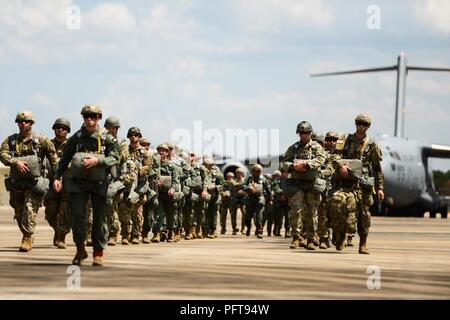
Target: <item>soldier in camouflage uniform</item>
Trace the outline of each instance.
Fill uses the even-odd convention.
[[[361,159],[363,166],[363,179],[359,184],[357,195],[358,221],[358,234],[360,238],[359,249],[359,253],[364,254],[370,254],[367,245],[367,240],[370,224],[370,213],[369,208],[374,203],[373,196],[377,196],[379,202],[384,200],[384,178],[381,166],[382,154],[380,149],[373,139],[369,138],[366,133],[371,124],[371,120],[368,115],[360,114],[355,118],[356,132],[348,136],[345,142],[342,157],[345,159]],[[348,176],[348,168],[341,165],[340,172],[343,177]]]
[[[140,139],[142,136],[140,129],[136,127],[132,127],[128,129],[127,137],[130,141],[128,150],[129,156],[136,164],[138,167],[138,179],[137,184],[134,190],[139,196],[139,200],[131,205],[126,205],[126,202],[122,202],[120,207],[119,216],[121,227],[122,245],[128,245],[130,240],[132,244],[139,244],[142,232],[143,220],[143,205],[147,200],[147,194],[149,190],[149,175],[152,168],[152,163],[153,159],[149,151],[140,145]]]
[[[300,233],[302,229],[302,222],[304,222],[306,234],[308,250],[315,250],[314,240],[316,237],[315,220],[317,216],[317,211],[320,201],[320,194],[323,190],[325,186],[325,181],[318,179],[319,170],[325,160],[325,154],[323,148],[317,143],[311,140],[312,127],[309,122],[304,121],[298,124],[296,132],[300,135],[300,140],[288,148],[283,160],[283,167],[288,173],[287,191],[289,200],[291,224],[293,240],[291,244],[291,248],[298,248],[300,241]]]
[[[272,174],[273,180],[271,186],[272,191],[273,195],[273,210],[274,228],[273,232],[274,236],[281,236],[281,230],[283,222],[283,216],[285,219],[285,226],[284,224],[285,231],[285,235],[290,234],[289,217],[289,209],[286,196],[282,186],[281,171],[277,170]]]
[[[165,218],[168,231],[167,242],[174,242],[175,216],[175,202],[174,197],[176,190],[180,190],[180,183],[179,172],[175,165],[170,161],[169,154],[169,148],[167,144],[161,144],[156,148],[161,158],[160,174],[161,174],[158,184],[159,191],[158,198],[159,205],[157,209],[157,216],[158,216],[155,227],[155,234],[151,241],[156,243],[160,241],[162,226]]]
[[[326,133],[325,140],[325,162],[321,169],[321,175],[323,179],[327,181],[327,188],[323,193],[321,202],[318,211],[318,235],[320,239],[319,249],[325,249],[331,247],[331,234],[329,213],[330,193],[333,187],[333,183],[332,179],[337,162],[341,158],[335,152],[336,143],[340,136],[334,131],[330,131]]]
[[[274,222],[273,200],[273,190],[271,189],[273,178],[271,174],[267,173],[268,174],[263,174],[266,179],[268,183],[269,187],[271,191],[271,197],[270,197],[272,200],[267,200],[265,203],[265,207],[263,211],[263,229],[266,223],[267,223],[267,236],[270,237],[272,236],[272,229]]]
[[[103,115],[100,107],[96,105],[84,105],[81,111],[84,123],[80,130],[70,137],[60,159],[53,184],[54,190],[61,193],[62,187],[61,178],[71,162],[70,176],[65,174],[64,181],[64,189],[70,193],[69,204],[73,235],[74,241],[77,247],[77,252],[72,263],[79,266],[88,256],[85,249],[86,227],[86,204],[90,196],[92,201],[93,213],[93,231],[92,235],[94,254],[93,266],[103,266],[103,251],[107,243],[108,231],[106,209],[106,196],[109,184],[112,179],[108,169],[118,164],[120,158],[119,151],[119,146],[116,139],[107,133],[105,129],[100,129],[98,123]]]
[[[221,196],[221,201],[219,210],[220,214],[221,235],[226,234],[226,224],[228,212],[231,206],[231,193],[236,183],[234,179],[234,173],[229,171],[226,175],[226,179]],[[233,232],[236,228],[236,217],[234,217],[234,222],[232,218],[232,224]]]
[[[271,192],[269,184],[265,177],[261,175],[262,167],[259,163],[252,166],[252,174],[246,178],[243,187],[248,195],[246,209],[246,226],[247,228],[246,235],[250,237],[252,220],[254,219],[256,230],[255,235],[262,240],[263,236],[263,213],[266,201],[271,201]]]
[[[199,163],[197,157],[195,153],[191,153],[191,165],[194,170],[199,177],[199,186],[193,189],[192,195],[193,209],[193,216],[191,230],[194,239],[202,239],[206,237],[205,226],[205,210],[207,205],[206,198],[202,198],[201,195],[203,191],[206,175],[206,171],[203,165]]]
[[[108,245],[112,246],[116,245],[117,240],[117,236],[119,232],[120,228],[120,223],[118,213],[118,206],[120,199],[120,194],[117,192],[116,196],[111,199],[108,198],[107,207],[108,228],[109,232]],[[105,121],[104,126],[110,135],[117,139],[119,145],[119,149],[121,160],[128,152],[128,145],[125,139],[118,138],[118,131],[120,128],[120,123],[118,117],[108,117]],[[116,182],[118,179],[118,172],[114,178]]]
[[[148,151],[149,151],[152,158],[152,167],[149,174],[149,191],[147,195],[147,200],[143,207],[143,216],[144,220],[142,232],[142,242],[146,244],[152,242],[148,236],[151,231],[155,233],[155,230],[153,229],[154,223],[157,219],[156,212],[158,205],[158,181],[160,177],[160,166],[161,160],[159,154],[154,150],[150,149],[151,144],[149,140],[141,137],[140,144]]]
[[[210,197],[209,201],[207,201],[205,212],[205,230],[208,238],[217,238],[216,228],[217,224],[217,220],[218,208],[221,200],[220,195],[223,190],[224,184],[225,183],[224,178],[219,168],[214,164],[214,160],[211,155],[203,156],[204,170],[204,176],[203,191],[201,195],[201,199],[206,199]]]
[[[11,135],[4,140],[1,146],[0,153],[0,161],[5,165],[11,167],[9,178],[5,179],[6,188],[10,193],[10,205],[14,208],[15,214],[15,218],[23,235],[19,250],[26,253],[32,249],[33,237],[36,224],[36,218],[39,208],[42,204],[44,194],[48,190],[49,182],[42,174],[43,172],[42,164],[45,158],[47,158],[51,166],[55,166],[57,161],[57,157],[55,148],[53,144],[47,137],[33,132],[32,127],[35,122],[34,115],[29,111],[22,111],[17,114],[15,121],[18,125],[20,133]]]
[[[237,168],[235,172],[235,185],[231,193],[231,202],[230,213],[232,221],[236,221],[237,217],[237,210],[239,209],[241,212],[241,233],[245,235],[245,221],[246,209],[245,205],[246,199],[246,193],[243,188],[243,184],[245,180],[245,173],[241,168]],[[237,235],[237,226],[233,231],[233,235]]]
[[[52,189],[45,195],[44,202],[46,219],[54,230],[54,235],[53,244],[60,249],[66,249],[65,238],[70,231],[70,224],[67,206],[68,206],[68,194],[64,192],[59,194]],[[69,120],[62,118],[57,118],[52,127],[56,136],[51,140],[57,153],[58,161],[67,142],[67,134],[70,133],[70,124]],[[49,165],[49,176],[51,184],[53,183],[54,168]]]

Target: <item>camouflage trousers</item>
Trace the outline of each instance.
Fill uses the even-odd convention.
[[[204,201],[200,200],[193,203],[193,216],[192,225],[197,226],[201,226],[205,224],[205,212],[207,204]]]
[[[131,238],[138,238],[142,235],[143,217],[143,205],[146,201],[146,195],[140,197],[138,202],[132,205],[125,197],[119,202],[118,207],[118,214],[121,227],[121,234],[122,238],[128,239],[131,234]]]
[[[155,234],[154,226],[157,219],[156,212],[158,205],[158,196],[156,195],[149,199],[143,206],[143,228],[142,230],[143,234],[148,234],[152,230]]]
[[[118,213],[120,198],[121,194],[116,194],[112,199],[112,201],[107,201],[107,215],[108,227],[110,235],[111,236],[116,237],[119,232],[120,228],[120,222]]]
[[[217,227],[217,218],[220,200],[220,197],[211,197],[211,199],[207,206],[205,210],[205,229],[208,234],[215,231]]]
[[[85,208],[87,216],[86,217],[86,238],[90,239],[92,235],[93,217],[93,212],[92,201],[90,197],[89,198],[87,202]]]
[[[374,203],[372,191],[369,191],[358,189],[356,193],[357,199],[357,225],[358,235],[361,237],[368,237],[369,230],[371,223],[371,214],[369,210]]]
[[[275,227],[274,234],[275,232],[278,234],[282,227],[283,221],[283,217],[284,219],[284,226],[285,230],[286,230],[290,229],[289,212],[289,208],[287,202],[283,202],[278,200],[275,200],[273,204],[273,215],[274,229]]]
[[[36,225],[36,216],[40,207],[42,203],[42,195],[38,194],[31,190],[27,189],[10,192],[10,197],[9,204],[14,208],[15,214],[14,218],[15,218],[22,233],[26,236],[30,236],[34,233]]]
[[[166,226],[168,230],[174,230],[175,226],[176,211],[175,202],[173,197],[169,197],[166,192],[163,192],[158,194],[158,202],[159,204],[157,210],[157,223],[156,230],[159,231],[163,228],[164,220],[166,221]]]
[[[246,207],[243,203],[233,203],[230,208],[230,213],[232,221],[233,221],[233,219],[237,220],[237,210],[239,209],[241,212],[241,231],[244,230],[245,226]]]
[[[293,238],[300,236],[303,228],[304,228],[304,235],[308,240],[312,240],[316,237],[317,223],[317,213],[321,198],[321,194],[310,191],[299,190],[289,196],[290,218],[292,233]]]
[[[247,205],[246,208],[246,216],[245,220],[246,226],[249,230],[251,228],[252,220],[253,219],[257,230],[262,232],[263,226],[263,215],[265,207],[264,200],[250,200]]]
[[[317,235],[321,238],[323,239],[329,237],[330,233],[329,231],[330,227],[330,222],[331,218],[329,216],[330,197],[326,194],[323,194],[322,197],[318,210],[318,220]]]
[[[226,229],[228,212],[231,207],[230,201],[228,200],[223,200],[220,205],[219,209],[220,215],[220,222],[221,228],[225,230]],[[232,229],[235,230],[237,222],[236,221],[236,216],[231,216]],[[231,209],[230,211],[231,214]]]
[[[44,200],[45,212],[45,218],[56,233],[63,235],[67,235],[70,231],[70,225],[68,205],[68,193],[60,193],[55,195],[51,198]]]
[[[357,203],[357,196],[353,190],[349,189],[342,189],[333,193],[329,201],[329,210],[331,221],[331,226],[333,230],[333,233],[343,233],[352,234],[356,232],[356,225]]]

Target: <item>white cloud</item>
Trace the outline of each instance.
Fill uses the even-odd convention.
[[[277,32],[290,26],[300,26],[310,28],[323,28],[331,26],[334,21],[334,14],[332,8],[321,0],[307,0],[303,1],[291,0],[261,0],[243,1],[236,0],[230,1],[235,10],[237,20],[245,30],[257,32]]]
[[[415,6],[414,5],[416,15],[421,22],[426,26],[430,27],[435,31],[437,31],[447,36],[450,36],[450,2],[447,0],[423,0],[419,1],[416,1]]]
[[[132,31],[136,28],[137,22],[135,17],[124,4],[118,3],[102,3],[90,10],[83,18],[82,28],[93,28],[106,34],[114,35],[119,32],[120,34]]]

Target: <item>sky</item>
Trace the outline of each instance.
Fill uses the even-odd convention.
[[[213,151],[238,156],[229,141],[239,132],[253,137],[245,148],[251,153],[283,152],[298,139],[295,133],[296,125],[303,120],[310,121],[315,131],[354,132],[354,116],[363,112],[373,117],[369,135],[393,134],[396,72],[317,78],[310,78],[311,73],[394,65],[400,52],[404,52],[410,65],[450,68],[450,0],[359,1],[295,0],[232,0],[110,1],[48,0],[36,1],[0,0],[0,138],[16,132],[15,115],[19,110],[31,110],[36,116],[34,130],[53,138],[51,127],[57,117],[66,117],[72,122],[72,134],[83,123],[79,112],[84,104],[93,103],[101,106],[105,117],[117,116],[121,123],[120,136],[125,137],[128,127],[138,126],[155,147],[162,142],[170,140],[179,142],[180,146],[202,153]],[[450,146],[450,73],[412,72],[407,77],[405,134],[409,138]],[[443,170],[450,170],[450,160],[433,160],[434,167]],[[379,15],[373,12],[372,5],[379,9]]]

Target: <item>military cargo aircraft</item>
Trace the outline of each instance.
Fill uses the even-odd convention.
[[[376,203],[373,212],[384,215],[396,215],[421,216],[428,211],[433,218],[439,211],[442,217],[447,217],[449,200],[436,192],[431,175],[432,171],[427,160],[432,157],[441,158],[450,158],[450,146],[437,145],[410,139],[404,137],[404,111],[400,114],[400,110],[404,110],[405,106],[406,77],[409,71],[450,71],[450,68],[440,68],[408,66],[405,54],[400,52],[396,65],[374,68],[315,74],[310,75],[314,77],[385,71],[397,70],[396,103],[394,136],[383,135],[374,138],[381,148],[383,155],[382,167],[385,179],[385,199],[383,203]],[[269,159],[247,160],[243,162],[235,161],[224,162],[222,170],[226,173],[240,167],[248,172],[248,167],[253,163],[260,162],[267,171],[279,169],[275,166],[281,163],[282,155]]]

